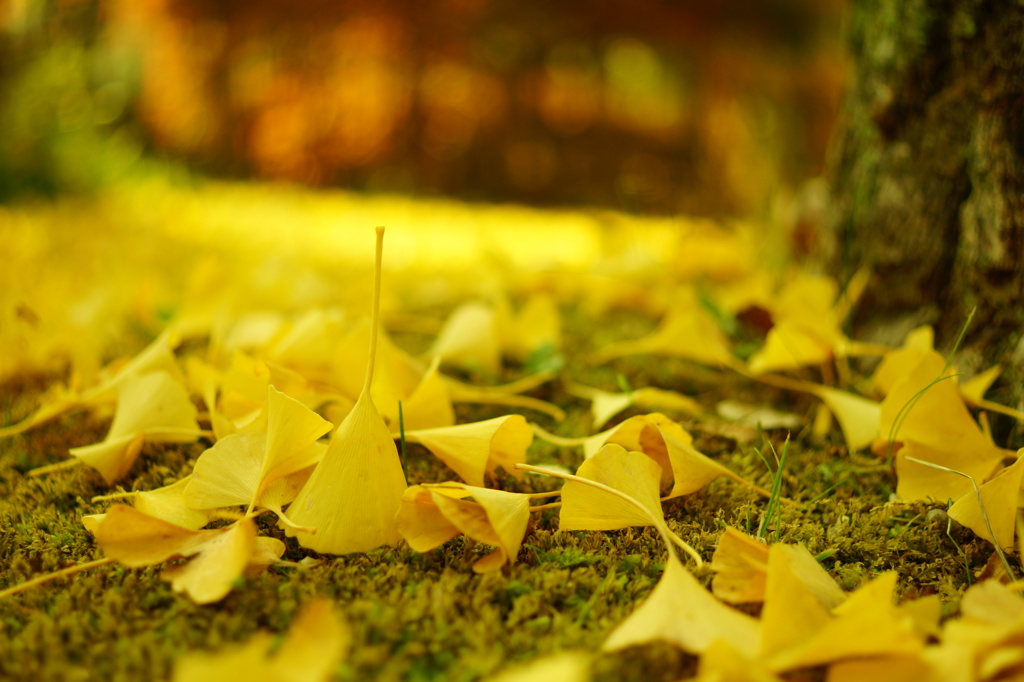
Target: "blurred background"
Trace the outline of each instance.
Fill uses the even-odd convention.
[[[639,214],[753,216],[822,171],[846,73],[841,32],[845,2],[838,0],[524,2],[520,0],[246,0],[0,0],[0,198],[94,192],[110,183],[153,171],[235,179],[252,179],[371,192],[551,206],[598,206]]]

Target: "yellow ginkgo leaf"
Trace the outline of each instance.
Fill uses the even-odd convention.
[[[952,383],[943,358],[935,352],[930,352],[919,361],[913,370],[895,384],[881,404],[880,436],[887,441],[902,442],[904,446],[897,455],[898,495],[904,499],[958,499],[973,489],[969,480],[956,474],[938,470],[906,460],[912,457],[968,474],[978,481],[986,480],[1007,452],[993,444],[970,415],[956,386]]]
[[[261,466],[259,488],[278,479],[317,463],[310,459],[310,446],[331,429],[333,425],[301,403],[279,391],[273,386],[267,386],[267,420],[266,449]]]
[[[336,614],[330,601],[317,599],[306,604],[296,617],[279,647],[274,645],[274,638],[266,633],[259,633],[241,646],[230,647],[220,653],[190,652],[183,655],[176,661],[172,682],[221,682],[232,679],[243,679],[249,682],[325,682],[331,678],[337,666],[344,658],[350,645],[351,635],[347,626]]]
[[[642,505],[642,510],[632,503],[584,483],[568,480],[562,488],[562,503],[559,526],[561,530],[611,530],[637,526],[653,526],[665,522],[659,493],[662,469],[651,458],[639,452],[630,452],[616,444],[608,444],[579,467],[576,476],[596,482],[626,494]]]
[[[852,279],[843,297],[837,299],[837,285],[832,278],[801,273],[789,280],[768,303],[773,325],[769,331],[764,346],[750,357],[748,368],[755,375],[772,371],[796,369],[804,366],[822,364],[834,358],[855,355],[876,355],[881,351],[877,346],[850,341],[841,331],[840,325],[866,282],[867,271],[862,271]]]
[[[932,326],[923,326],[914,329],[907,334],[902,347],[894,349],[885,354],[872,376],[872,382],[879,391],[884,395],[889,393],[895,385],[914,369],[920,361],[934,350],[934,332]]]
[[[711,481],[723,476],[754,489],[766,497],[770,496],[769,492],[747,481],[727,468],[708,457],[694,448],[689,437],[684,441],[674,437],[669,430],[655,424],[647,424],[641,432],[640,439],[641,450],[646,454],[655,453],[659,456],[663,449],[669,464],[672,481],[672,487],[668,496],[675,497],[689,494],[701,489]]]
[[[436,548],[458,535],[460,531],[441,511],[433,500],[436,495],[443,494],[466,497],[470,495],[466,490],[433,491],[420,485],[415,485],[406,489],[403,495],[402,502],[396,517],[396,525],[400,533],[412,549],[418,552],[426,552]]]
[[[84,392],[82,398],[86,401],[113,399],[125,382],[152,372],[166,372],[177,382],[182,383],[184,378],[181,373],[173,352],[181,341],[181,335],[176,328],[170,327],[163,332],[142,351],[129,360],[111,363],[104,371],[107,376],[96,386]]]
[[[593,363],[600,364],[617,357],[640,354],[652,354],[671,355],[709,365],[728,365],[733,361],[727,338],[714,318],[701,304],[694,289],[688,287],[679,291],[673,305],[653,334],[640,339],[615,343],[598,351],[592,359]]]
[[[440,357],[443,363],[456,366],[473,371],[482,370],[492,375],[498,374],[501,369],[502,346],[499,334],[498,321],[495,311],[491,307],[479,302],[466,302],[455,309],[444,324],[429,352],[430,355]]]
[[[198,552],[206,542],[222,532],[221,530],[190,530],[149,516],[131,507],[116,504],[106,514],[95,530],[96,539],[105,555],[129,567],[142,567],[158,564],[176,557],[188,557]]]
[[[720,538],[711,562],[711,567],[715,574],[712,583],[712,593],[723,601],[734,604],[763,601],[765,596],[769,558],[769,546],[731,527],[727,527]]]
[[[546,401],[527,395],[519,395],[553,379],[555,375],[554,371],[547,370],[524,377],[509,384],[498,386],[478,386],[459,381],[451,377],[442,376],[450,397],[453,403],[472,403],[498,405],[536,410],[550,416],[558,422],[566,417],[562,409]]]
[[[795,369],[811,365],[818,365],[832,359],[835,347],[835,338],[801,327],[789,322],[782,321],[775,324],[768,333],[764,346],[750,357],[748,364],[749,371],[755,375],[775,371]]]
[[[208,513],[190,507],[187,502],[185,492],[191,479],[190,475],[170,485],[150,491],[141,491],[133,496],[133,504],[136,509],[147,515],[178,526],[194,530],[198,530],[207,524],[210,518]]]
[[[948,510],[949,517],[972,530],[976,535],[989,541],[1001,548],[1011,547],[1013,543],[1019,493],[1024,479],[1024,448],[1018,452],[1017,461],[980,486],[978,492],[972,488],[959,499]]]
[[[557,350],[562,345],[561,330],[561,316],[556,302],[551,295],[536,292],[524,302],[517,314],[512,316],[501,339],[503,350],[513,357],[525,361],[533,352],[545,347]]]
[[[593,428],[598,429],[602,427],[614,416],[631,406],[652,410],[670,410],[691,415],[700,415],[703,411],[699,404],[693,399],[676,392],[652,387],[644,387],[625,393],[613,393],[578,384],[570,384],[568,389],[571,394],[591,400],[591,411],[594,417]]]
[[[266,449],[266,433],[236,433],[222,438],[200,455],[196,462],[191,479],[185,490],[185,501],[194,509],[213,509],[230,506],[247,505],[251,503],[259,486],[262,463]]]
[[[618,444],[628,450],[638,451],[643,450],[642,435],[647,426],[655,426],[679,442],[692,443],[692,436],[676,422],[659,413],[650,413],[629,418],[611,429],[586,439],[584,447],[584,457],[588,458],[594,455],[600,447],[608,443]],[[654,459],[662,467],[663,485],[670,485],[672,478],[671,467],[667,447],[648,438],[646,454]]]
[[[590,656],[582,652],[573,651],[559,653],[544,657],[523,665],[517,666],[493,676],[486,678],[486,682],[587,682],[591,679],[590,670]]]
[[[742,655],[724,639],[716,639],[704,651],[698,662],[697,676],[693,678],[693,682],[782,682],[782,679],[765,668],[758,662]]]
[[[802,641],[796,642],[790,647],[769,657],[766,662],[771,669],[781,671],[830,663],[849,659],[876,656],[914,656],[924,649],[924,640],[916,631],[912,619],[896,607],[892,602],[897,579],[896,572],[886,572],[859,588],[849,596],[847,600],[833,609],[833,613]],[[765,619],[763,626],[768,627]]]
[[[398,401],[407,401],[420,384],[424,376],[426,367],[395,344],[380,326],[375,317],[369,320],[362,319],[353,326],[341,345],[333,350],[334,364],[331,384],[338,387],[343,395],[356,400],[362,393],[362,380],[367,366],[372,362],[375,368],[369,395],[379,413],[390,426],[398,427]],[[371,343],[376,343],[372,360],[367,351]]]
[[[113,559],[128,567],[141,567],[159,564],[174,558],[198,556],[189,563],[165,569],[163,578],[172,582],[175,591],[185,592],[195,603],[210,603],[220,600],[230,592],[236,580],[252,564],[263,565],[280,557],[284,550],[284,544],[274,538],[257,538],[254,522],[246,517],[226,527],[213,530],[190,530],[149,516],[131,507],[115,504],[98,523],[92,523],[97,542],[108,559]]]
[[[830,620],[830,610],[845,600],[845,595],[835,582],[803,545],[774,544],[769,549],[768,571],[764,599],[760,648],[760,657],[767,659],[798,646],[812,637]]]
[[[218,409],[211,412],[211,419],[216,415],[223,419],[218,438],[246,429],[262,431],[265,427],[258,420],[266,415],[265,409],[267,390],[270,380],[270,371],[265,363],[237,350],[233,355],[230,367],[221,377],[217,403]]]
[[[135,461],[143,442],[192,442],[199,438],[202,433],[196,420],[197,413],[184,387],[166,372],[157,371],[136,377],[132,377],[119,384],[117,410],[107,436],[102,443],[70,449],[70,454],[98,470],[108,485],[125,475]]]
[[[344,312],[337,309],[316,308],[305,312],[289,322],[266,344],[265,355],[268,361],[298,371],[303,375],[321,380],[327,380],[331,374],[331,363],[335,350],[343,341],[349,330]]]
[[[235,581],[244,571],[255,551],[257,535],[253,519],[243,518],[234,523],[225,530],[213,536],[203,544],[197,556],[187,563],[166,568],[161,577],[170,582],[174,591],[187,594],[193,602],[201,604],[218,602],[231,591]]]
[[[827,682],[862,682],[866,680],[873,682],[905,682],[909,680],[926,680],[941,679],[953,682],[957,678],[944,675],[940,678],[933,676],[933,669],[925,659],[918,655],[891,656],[862,659],[844,660],[829,666]]]
[[[878,402],[842,390],[821,386],[813,391],[837,418],[842,429],[848,451],[855,452],[869,445],[878,437],[881,414],[881,407]]]
[[[315,529],[315,533],[286,527],[284,532],[297,537],[302,546],[322,553],[339,554],[369,551],[381,545],[395,545],[402,539],[395,525],[395,517],[407,486],[396,446],[370,395],[373,377],[379,310],[383,228],[378,228],[375,267],[369,358],[363,388],[355,405],[339,426],[320,462],[287,511],[292,522],[307,529]]]
[[[483,486],[485,473],[494,472],[500,467],[509,473],[515,473],[514,464],[526,461],[526,452],[533,439],[533,433],[526,421],[521,415],[508,415],[489,420],[433,429],[406,431],[405,436],[407,441],[421,444],[444,462],[470,485]]]
[[[441,484],[413,486],[406,490],[396,520],[399,531],[413,549],[420,552],[430,551],[461,533],[479,542],[496,547],[497,551],[478,560],[472,569],[477,572],[496,570],[506,563],[514,563],[527,528],[529,517],[530,495],[471,486],[455,482]]]
[[[304,449],[291,451],[292,444],[288,443],[291,455],[268,474],[263,474],[265,459],[273,456],[266,432],[232,434],[220,440],[201,454],[196,463],[190,482],[184,491],[186,503],[194,509],[207,510],[231,506],[246,506],[248,514],[257,506],[272,510],[286,526],[291,523],[282,510],[283,506],[293,501],[312,473],[313,468],[322,458],[328,446],[317,442],[310,442],[311,433],[306,433]],[[329,423],[324,421],[319,430],[327,430]]]
[[[897,494],[903,500],[931,499],[937,502],[959,499],[969,493],[973,494],[974,489],[968,476],[977,481],[983,481],[989,477],[1000,460],[965,458],[961,452],[934,448],[911,441],[906,441],[896,454]],[[949,469],[957,471],[962,475],[950,473]],[[919,463],[925,462],[934,466]]]
[[[959,386],[961,394],[969,403],[976,405],[984,401],[984,395],[1002,372],[1002,367],[999,365],[995,365],[966,381],[960,382]]]
[[[663,575],[647,599],[611,633],[602,646],[603,651],[612,651],[654,641],[665,641],[691,653],[700,654],[721,639],[742,656],[752,659],[756,655],[761,626],[757,620],[718,601],[674,556],[670,553]]]
[[[435,491],[434,502],[442,514],[465,535],[479,542],[497,547],[497,551],[478,560],[473,566],[473,570],[480,573],[499,569],[503,564],[515,562],[529,522],[529,495],[477,487],[456,483],[448,483],[437,486],[425,486]],[[473,502],[444,494],[440,488],[453,488],[470,492]]]
[[[456,421],[449,390],[439,371],[440,357],[435,357],[411,394],[402,402],[404,426],[407,431],[453,426]]]

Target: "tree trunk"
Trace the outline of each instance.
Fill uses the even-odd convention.
[[[825,243],[834,272],[847,277],[860,266],[870,267],[874,277],[854,323],[862,337],[897,344],[907,330],[920,324],[935,324],[939,346],[951,347],[973,306],[978,309],[956,362],[968,374],[988,364],[1000,362],[1008,369],[990,397],[1019,406],[1024,389],[1024,54],[1024,3],[1006,0],[864,0],[852,3],[849,32],[854,72],[829,163],[833,191]]]

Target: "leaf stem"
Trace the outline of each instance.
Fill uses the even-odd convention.
[[[46,583],[56,579],[60,578],[93,568],[113,563],[117,560],[110,557],[106,557],[101,559],[74,565],[67,568],[39,576],[22,583],[0,591],[0,600],[29,589]]]

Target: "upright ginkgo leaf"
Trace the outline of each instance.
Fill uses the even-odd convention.
[[[141,376],[128,378],[118,387],[118,407],[108,435],[101,443],[71,449],[70,454],[99,471],[108,484],[112,484],[129,470],[137,457],[144,442],[193,442],[202,434],[196,419],[197,412],[182,384],[163,371],[156,371]]]
[[[421,444],[444,462],[470,485],[483,487],[485,473],[493,472],[500,466],[508,473],[514,473],[514,464],[526,461],[526,452],[533,439],[533,433],[523,417],[519,415],[508,415],[489,420],[440,428],[406,431],[405,436],[407,441]]]
[[[420,384],[424,376],[425,368],[422,363],[397,346],[385,331],[379,327],[379,322],[364,319],[354,324],[342,343],[333,350],[335,359],[331,383],[341,389],[342,394],[356,400],[362,393],[361,372],[372,363],[374,367],[370,396],[382,417],[391,425],[398,426],[398,401],[407,401]],[[375,350],[371,359],[368,353],[368,347],[374,343]]]
[[[324,553],[339,554],[368,551],[382,545],[395,545],[402,539],[395,525],[395,516],[400,506],[406,482],[395,444],[388,429],[370,397],[378,326],[383,229],[378,227],[369,358],[363,388],[354,407],[337,429],[321,461],[288,510],[289,516],[295,524],[316,530],[316,534],[287,528],[284,532],[297,537],[302,546]]]

